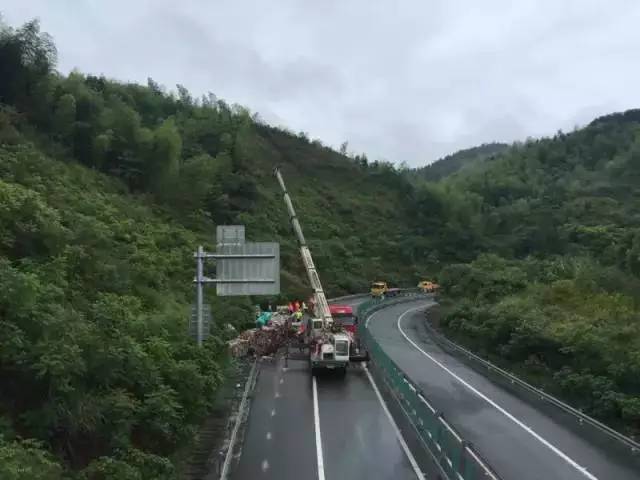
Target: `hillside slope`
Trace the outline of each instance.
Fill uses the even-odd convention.
[[[640,111],[633,110],[597,119],[584,129],[516,146],[490,162],[479,163],[441,182],[439,189],[469,217],[469,249],[480,254],[472,263],[448,265],[441,273],[445,302],[450,307],[442,325],[448,332],[471,347],[516,370],[585,411],[628,432],[640,431],[640,297]]]
[[[28,143],[0,146],[0,265],[2,286],[0,296],[0,382],[0,477],[57,479],[62,473],[61,464],[81,471],[89,478],[135,478],[134,471],[146,478],[171,478],[174,469],[164,457],[191,437],[193,430],[211,406],[213,395],[220,383],[225,351],[220,343],[212,341],[199,350],[186,335],[188,306],[193,296],[189,279],[193,274],[192,245],[204,238],[162,217],[128,194],[120,182],[75,165],[48,159]],[[214,302],[219,322],[239,322],[250,317],[251,305],[246,301]],[[21,443],[20,438],[38,439],[56,458],[30,443]]]
[[[263,124],[244,107],[230,105],[210,94],[196,100],[180,85],[177,94],[168,93],[150,79],[145,87],[74,72],[66,77],[55,72],[55,47],[33,22],[17,30],[0,27],[0,267],[4,286],[0,298],[0,478],[15,478],[26,464],[32,478],[56,479],[69,470],[86,479],[175,478],[170,458],[210,408],[209,402],[220,383],[224,363],[223,332],[217,330],[200,351],[184,335],[192,295],[193,252],[199,243],[211,248],[216,224],[244,224],[249,239],[281,242],[283,294],[305,297],[309,292],[278,187],[270,171],[280,165],[326,288],[330,294],[363,291],[374,277],[404,286],[439,272],[446,312],[441,326],[451,335],[620,429],[640,431],[640,310],[640,182],[640,125],[637,110],[603,117],[582,130],[508,148],[492,144],[455,155],[424,176],[438,181],[411,182],[389,164],[345,157],[314,140]],[[222,300],[210,295],[218,325],[250,323],[253,299]]]
[[[426,166],[414,169],[409,172],[412,177],[433,182],[438,181],[476,163],[487,159],[506,151],[510,146],[502,143],[489,143],[478,146],[462,150],[446,156]]]
[[[364,288],[370,279],[388,274],[391,281],[400,281],[409,274],[396,243],[407,233],[407,211],[412,191],[399,174],[388,164],[368,164],[345,157],[315,141],[261,124],[243,107],[231,106],[211,95],[196,100],[183,88],[178,85],[178,95],[168,94],[150,79],[148,87],[110,81],[104,78],[74,73],[65,78],[51,71],[54,62],[53,45],[31,25],[24,29],[14,49],[6,48],[6,66],[15,65],[0,81],[0,100],[6,105],[3,117],[5,141],[11,142],[13,129],[36,144],[44,153],[64,161],[72,159],[84,165],[120,178],[133,194],[144,195],[149,203],[163,207],[167,214],[188,228],[212,232],[216,224],[241,223],[247,225],[248,239],[281,241],[285,272],[283,279],[285,290],[301,285],[304,280],[285,210],[271,172],[276,164],[281,167],[328,291],[337,293]],[[38,64],[25,64],[20,60],[21,50],[39,54]]]
[[[209,291],[217,328],[201,350],[186,336],[187,320],[193,298],[194,251],[199,243],[213,249],[217,224],[244,224],[249,239],[281,242],[283,298],[305,298],[310,292],[272,169],[281,166],[326,289],[331,294],[365,290],[370,279],[383,278],[391,282],[414,281],[413,265],[404,256],[400,243],[409,236],[414,190],[390,165],[347,158],[305,137],[265,126],[241,106],[230,106],[211,95],[196,101],[183,87],[171,95],[149,79],[148,86],[125,84],[75,72],[65,77],[55,72],[55,46],[34,21],[16,30],[0,25],[0,267],[3,287],[0,297],[0,478],[56,479],[73,472],[83,479],[175,479],[176,470],[170,459],[187,442],[209,409],[221,382],[226,360],[224,324],[242,327],[252,321],[253,302],[267,299],[218,299]]]

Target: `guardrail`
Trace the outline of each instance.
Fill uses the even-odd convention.
[[[353,299],[368,297],[369,295],[370,294],[361,293],[359,294],[353,294],[337,297],[330,298],[326,299],[330,302],[333,302],[346,300]]]
[[[366,328],[366,319],[378,310],[419,297],[425,297],[418,289],[405,289],[397,296],[382,300],[375,299],[369,300],[360,305],[358,309],[359,325],[359,335],[369,352],[371,361],[382,376],[386,384],[398,400],[405,413],[414,427],[423,445],[429,452],[444,474],[452,480],[473,480],[484,479],[499,480],[499,477],[474,449],[472,445],[463,439],[436,408],[430,403],[426,394],[408,378],[408,377],[386,353]]]
[[[617,431],[556,398],[549,394],[533,386],[507,371],[486,360],[452,341],[448,339],[434,328],[427,319],[425,325],[434,339],[438,342],[473,361],[490,371],[498,374],[513,384],[518,386],[532,394],[574,417],[581,424],[586,424],[596,429],[610,439],[614,440],[630,450],[632,454],[640,455],[640,443],[624,435]]]
[[[387,295],[387,299],[395,298],[399,296],[405,297],[411,294],[421,294],[423,293],[420,289],[416,288],[397,288],[398,295]],[[346,300],[371,297],[371,293],[360,293],[356,294],[351,294],[343,296],[337,297],[328,298],[328,302],[333,302]]]

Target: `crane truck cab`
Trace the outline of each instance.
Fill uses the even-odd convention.
[[[319,370],[325,369],[330,370],[338,370],[342,375],[346,373],[347,366],[350,360],[350,350],[351,338],[348,334],[339,332],[335,333],[331,333],[323,328],[314,330],[310,339],[310,354],[309,359],[312,376]]]

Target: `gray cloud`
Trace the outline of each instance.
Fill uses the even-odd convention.
[[[347,139],[352,150],[377,158],[420,165],[462,148],[489,141],[512,141],[571,129],[601,114],[640,106],[640,63],[636,62],[640,39],[640,4],[634,0],[496,1],[408,1],[330,0],[319,2],[288,0],[268,2],[236,0],[175,2],[166,0],[32,0],[0,6],[8,23],[16,25],[37,16],[56,40],[60,55],[59,70],[78,69],[127,81],[145,82],[149,76],[170,88],[179,82],[198,95],[210,91],[230,102],[244,104],[270,122],[305,132],[335,147]]]

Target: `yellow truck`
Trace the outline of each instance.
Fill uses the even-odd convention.
[[[380,297],[386,294],[389,290],[386,282],[377,281],[372,283],[371,286],[370,292],[372,297]]]
[[[438,290],[439,286],[437,283],[426,280],[423,280],[418,283],[417,287],[425,293],[432,293]]]

